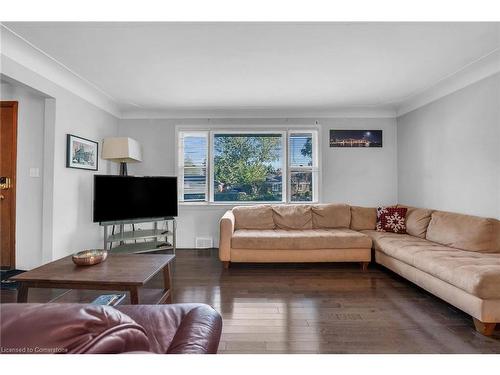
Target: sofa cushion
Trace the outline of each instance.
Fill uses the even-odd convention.
[[[377,217],[376,212],[376,208],[372,208],[355,206],[351,206],[351,219],[350,228],[354,230],[371,230],[375,229],[376,225],[376,219]]]
[[[320,229],[298,230],[290,230],[276,229],[274,230],[238,230],[233,233],[232,242],[232,248],[239,249],[305,249],[335,249],[358,248],[370,248],[372,243],[371,239],[364,234],[348,229]]]
[[[293,230],[302,229],[312,229],[312,219],[311,206],[298,204],[292,205],[272,205],[273,214],[273,218],[276,228],[281,229],[289,229]]]
[[[374,247],[375,249],[395,258],[410,265],[414,265],[415,256],[419,253],[425,251],[437,251],[444,250],[448,251],[450,248],[433,242],[406,234],[398,234],[394,233],[369,230],[370,231],[362,231],[362,233],[366,234],[372,238]]]
[[[425,209],[402,205],[398,205],[398,207],[403,207],[407,208],[406,221],[406,232],[411,235],[417,237],[421,238],[425,238],[428,226],[431,219],[431,215],[433,211],[429,209]]]
[[[319,204],[311,206],[312,214],[312,224],[313,228],[349,228],[351,219],[350,208],[347,204]]]
[[[362,231],[373,239],[375,249],[416,268],[482,299],[500,299],[500,294],[500,254],[486,254],[455,249],[423,239],[407,235],[402,235],[372,231]]]
[[[426,233],[426,239],[448,246],[464,250],[483,252],[500,252],[500,223],[498,220],[468,215],[439,211],[434,211]]]
[[[271,205],[253,205],[251,206],[238,206],[233,208],[232,210],[235,220],[235,229],[274,229],[275,225],[273,219],[273,211]]]
[[[484,254],[477,252],[458,250],[449,248],[447,251],[429,251],[416,256],[413,265],[417,268],[457,287],[471,294],[483,299],[500,299],[500,254]]]

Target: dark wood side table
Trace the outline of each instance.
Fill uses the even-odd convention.
[[[91,266],[75,266],[70,256],[51,262],[27,272],[15,276],[10,279],[20,283],[17,299],[19,303],[27,302],[29,288],[79,289],[118,291],[129,291],[131,304],[139,304],[139,290],[159,272],[163,272],[163,290],[159,289],[157,304],[171,303],[171,277],[170,266],[176,255],[150,254],[110,254],[105,262]]]

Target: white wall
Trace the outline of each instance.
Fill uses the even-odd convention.
[[[18,268],[25,269],[32,268],[42,263],[42,209],[43,187],[43,154],[44,132],[44,116],[45,98],[38,93],[18,85],[14,85],[7,83],[1,83],[0,96],[1,100],[13,100],[18,101],[17,160],[16,209],[16,264]],[[30,168],[35,168],[39,170],[39,177],[30,177]]]
[[[10,82],[14,81],[30,87],[51,99],[45,99],[44,132],[42,139],[46,140],[42,159],[46,162],[43,171],[43,200],[42,245],[42,263],[59,258],[85,248],[102,247],[102,231],[98,224],[92,223],[92,184],[94,172],[65,168],[66,150],[66,135],[70,133],[97,141],[102,145],[102,138],[117,135],[117,119],[113,116],[75,95],[35,72],[7,57],[1,55],[2,73]],[[17,264],[17,268],[30,268],[40,264],[38,248],[31,249],[31,263]],[[116,167],[109,162],[99,159],[99,173],[115,173]],[[23,231],[28,224],[26,220],[20,220],[20,230]],[[29,153],[29,149],[18,149],[18,154]],[[24,241],[19,236],[16,241]]]
[[[400,203],[477,215],[500,218],[500,73],[480,81],[398,118],[398,191]]]
[[[106,137],[115,136],[117,132],[117,119],[105,112],[73,95],[60,93],[56,98],[56,126],[54,152],[54,177],[53,258],[57,259],[61,257],[83,249],[97,247],[102,248],[102,231],[98,224],[92,223],[93,199],[93,175],[97,173],[104,174],[116,173],[116,165],[100,158],[102,150],[102,140]],[[66,168],[66,134],[72,134],[99,142],[99,170],[96,172],[85,170]]]
[[[350,118],[346,119],[322,119],[322,159],[323,165],[322,202],[344,202],[354,205],[371,206],[397,204],[397,150],[396,121],[392,118],[383,118],[369,119]],[[362,129],[383,130],[383,148],[329,148],[329,129]]]
[[[327,118],[319,119],[322,179],[321,194],[321,202],[346,202],[351,204],[373,206],[381,204],[393,204],[397,202],[396,125],[395,119],[384,118],[368,119],[345,119]],[[119,135],[129,136],[139,141],[143,148],[143,163],[129,164],[129,173],[139,175],[176,175],[175,160],[176,145],[175,132],[176,125],[203,125],[207,128],[216,128],[221,125],[250,128],[255,125],[285,126],[290,125],[315,125],[315,119],[220,119],[216,120],[166,119],[155,120],[145,119],[119,120]],[[213,237],[215,247],[218,243],[218,221],[229,206],[192,206],[180,204],[178,221],[178,246],[185,248],[195,247],[195,237]],[[329,129],[383,129],[384,147],[377,149],[341,149],[329,147]]]

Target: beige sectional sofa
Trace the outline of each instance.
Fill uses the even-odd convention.
[[[375,261],[409,280],[472,316],[477,330],[486,335],[492,334],[496,323],[500,322],[500,220],[432,210],[408,207],[407,220],[407,235],[376,231],[376,209],[336,204],[320,205],[265,205],[236,207],[226,213],[221,220],[219,256],[226,268],[232,262],[361,262],[365,268],[371,258],[372,245],[375,252]]]
[[[348,205],[340,204],[325,205],[267,205],[245,206],[236,207],[226,213],[221,220],[220,225],[219,257],[227,269],[230,262],[360,262],[365,269],[372,256],[371,255],[372,239],[358,230],[366,229],[370,227],[360,225],[357,230],[351,226],[351,209]],[[362,216],[358,221],[362,224]]]
[[[407,218],[407,234],[403,235],[369,230],[362,231],[373,239],[376,262],[388,268],[472,316],[477,330],[486,335],[492,334],[496,323],[500,322],[500,221],[481,217],[409,207]]]

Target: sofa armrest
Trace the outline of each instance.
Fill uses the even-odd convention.
[[[219,250],[219,257],[221,261],[230,261],[231,240],[234,230],[235,222],[235,218],[232,210],[228,210],[223,216],[220,221],[220,227]]]
[[[12,353],[47,354],[51,353],[88,354],[134,352],[150,352],[150,346],[145,329],[124,313],[109,306],[103,306],[67,303],[29,304],[12,304],[0,304],[1,320],[1,345],[3,353]]]
[[[120,305],[115,308],[127,315],[145,329],[150,345],[149,352],[161,354],[168,353],[215,353],[218,347],[222,323],[220,314],[208,305],[196,303],[184,303],[180,304],[146,305]]]
[[[219,313],[211,307],[206,305],[202,305],[191,310],[183,319],[168,349],[168,354],[216,354],[218,349],[222,328],[222,319]]]

